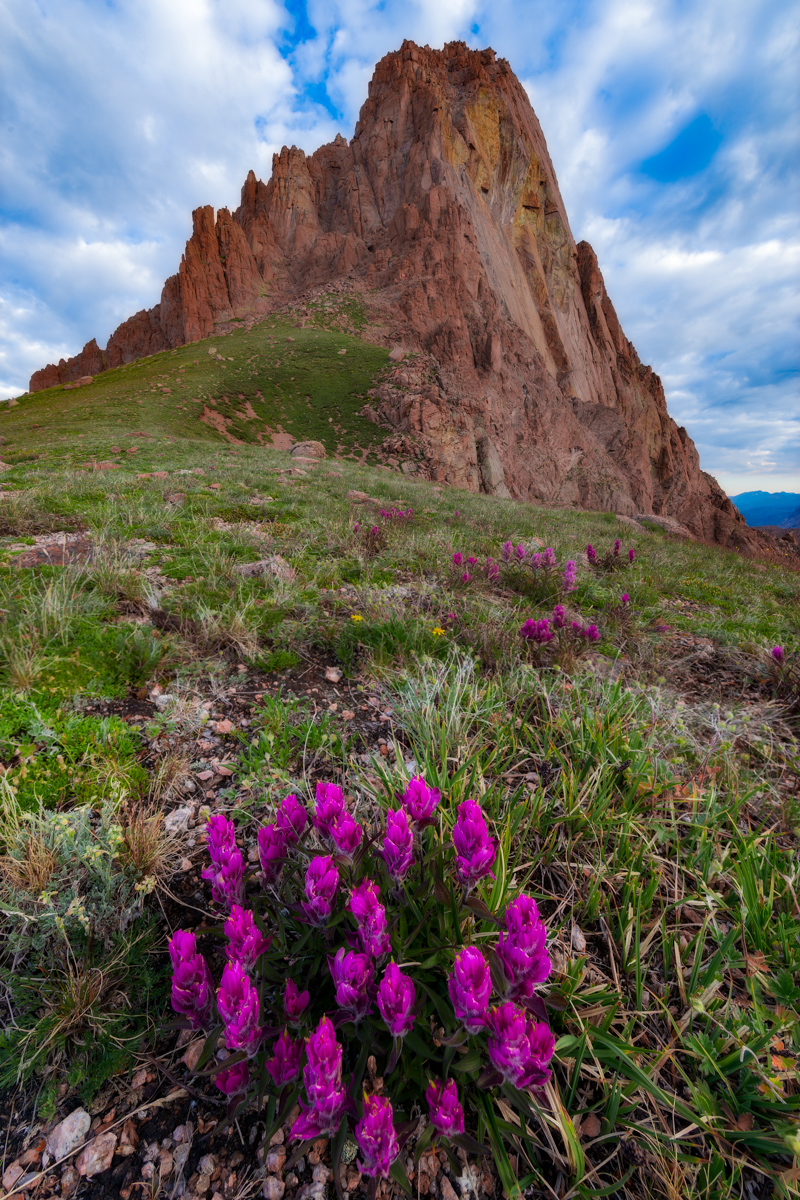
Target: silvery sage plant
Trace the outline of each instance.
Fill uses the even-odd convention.
[[[312,809],[291,793],[279,804],[274,821],[257,829],[259,869],[247,870],[234,823],[221,814],[210,817],[205,834],[210,863],[202,873],[224,920],[216,932],[223,940],[225,962],[217,987],[193,932],[178,929],[168,944],[173,967],[172,1005],[184,1025],[208,1034],[198,1066],[228,1098],[229,1118],[251,1103],[264,1110],[268,1137],[293,1115],[288,1141],[297,1143],[291,1163],[304,1154],[312,1138],[331,1137],[335,1179],[346,1141],[357,1142],[359,1169],[373,1184],[391,1175],[408,1191],[408,1179],[397,1158],[419,1121],[410,1116],[426,1109],[429,1118],[415,1148],[417,1156],[436,1138],[452,1158],[454,1147],[491,1155],[501,1168],[508,1160],[492,1101],[497,1094],[529,1120],[549,1075],[555,1044],[539,989],[551,972],[546,930],[533,897],[505,893],[506,866],[497,881],[494,868],[504,861],[480,803],[469,798],[449,813],[437,789],[416,776],[369,828],[357,823],[338,784],[319,782]],[[476,1135],[466,1133],[465,1104]],[[371,1056],[380,1067],[368,1071]]]

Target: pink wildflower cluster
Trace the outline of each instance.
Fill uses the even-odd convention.
[[[635,562],[636,556],[635,551],[632,547],[627,550],[627,565],[622,554],[622,545],[620,539],[615,539],[612,547],[600,558],[592,544],[587,545],[586,554],[589,565],[599,571],[608,572],[620,569]]]
[[[409,507],[406,511],[393,506],[388,509],[381,509],[380,514],[382,519],[388,523],[395,523],[400,524],[408,522],[413,519],[413,509]]]
[[[502,1077],[517,1087],[541,1087],[550,1077],[548,1066],[554,1051],[554,1040],[547,1024],[536,1024],[514,1001],[529,1002],[536,985],[545,982],[552,967],[546,949],[546,932],[534,901],[523,894],[510,905],[505,914],[505,930],[500,936],[495,952],[502,968],[501,985],[505,997],[497,1007],[490,1008],[493,983],[489,964],[478,946],[467,946],[456,954],[453,971],[448,980],[449,995],[457,1018],[468,1033],[476,1034],[489,1031],[488,1050],[492,1066]]]
[[[498,564],[490,556],[482,564],[475,555],[465,556],[458,551],[453,554],[452,563],[457,582],[464,584],[471,584],[474,580],[477,573],[491,582],[498,581],[500,572]]]
[[[550,618],[528,618],[520,628],[520,636],[530,644],[544,645],[558,638],[560,647],[569,645],[573,649],[579,649],[581,645],[596,642],[601,638],[596,624],[585,624],[578,620],[569,621],[563,605],[556,605]]]
[[[273,1090],[278,1111],[291,1112],[300,1089],[300,1109],[289,1134],[291,1141],[336,1135],[346,1119],[358,1145],[358,1169],[370,1180],[388,1179],[406,1137],[387,1096],[366,1094],[357,1105],[353,1080],[343,1072],[355,1066],[354,1043],[389,1036],[392,1050],[383,1073],[389,1079],[404,1055],[417,1055],[418,1039],[429,1035],[429,985],[416,982],[400,908],[417,904],[429,876],[432,847],[440,843],[452,877],[446,882],[437,874],[436,888],[448,887],[455,908],[482,910],[483,902],[469,897],[482,880],[491,879],[499,848],[480,803],[463,799],[452,823],[440,814],[441,792],[419,775],[411,779],[386,816],[384,830],[363,829],[349,811],[340,785],[318,782],[313,809],[290,793],[278,806],[274,820],[255,831],[260,868],[246,876],[233,822],[219,814],[208,821],[207,842],[211,865],[204,873],[216,904],[225,911],[222,976],[216,992],[209,967],[191,931],[177,930],[170,942],[173,1007],[191,1027],[218,1036],[214,1026],[222,1025],[213,1074],[232,1118],[253,1088]],[[547,1026],[533,1021],[534,991],[550,974],[545,928],[534,901],[523,894],[507,906],[491,959],[475,944],[461,947],[446,978],[453,1016],[467,1033],[481,1038],[488,1063],[481,1078],[492,1087],[506,1081],[518,1088],[541,1087],[549,1079],[554,1040]],[[453,1079],[430,1080],[426,1095],[435,1134],[463,1142],[465,1116]],[[363,871],[367,860],[382,871],[383,887]],[[304,991],[294,979],[312,963]],[[271,936],[261,927],[265,912],[272,914]],[[445,947],[440,970],[445,975],[451,960]],[[286,973],[282,989],[275,988],[276,970]],[[450,909],[433,889],[430,901]],[[458,942],[469,927],[458,918]],[[245,903],[245,882],[254,894]]]

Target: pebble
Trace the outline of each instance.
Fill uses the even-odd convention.
[[[91,1121],[89,1114],[86,1110],[79,1108],[74,1111],[54,1128],[48,1136],[46,1140],[47,1151],[54,1160],[62,1159],[80,1144],[90,1129]]]
[[[84,1147],[75,1163],[78,1172],[82,1177],[90,1178],[108,1169],[112,1161],[117,1142],[117,1137],[115,1133],[108,1132],[98,1135]]]

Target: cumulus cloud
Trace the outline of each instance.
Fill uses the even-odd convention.
[[[795,360],[800,224],[793,199],[798,190],[793,68],[797,52],[797,9],[792,0],[569,0],[557,6],[537,0],[333,0],[276,0],[125,0],[103,7],[86,0],[6,0],[9,16],[3,75],[10,128],[0,149],[5,217],[1,237],[0,395],[21,391],[31,370],[97,336],[101,344],[121,318],[156,301],[162,280],[176,269],[196,204],[235,205],[247,169],[268,177],[272,153],[286,141],[310,151],[340,130],[350,136],[375,62],[406,37],[435,46],[453,38],[493,48],[509,60],[531,97],[544,130],[576,237],[591,240],[627,336],[664,379],[670,410],[699,444],[702,465],[733,491],[757,487],[780,491],[800,470],[800,433]]]

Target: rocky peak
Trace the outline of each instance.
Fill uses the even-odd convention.
[[[379,337],[418,351],[436,366],[437,386],[417,393],[404,386],[379,389],[376,413],[417,456],[418,470],[430,477],[523,500],[673,517],[699,537],[744,546],[750,537],[744,522],[714,480],[700,471],[696,448],[668,416],[662,384],[624,336],[591,246],[574,241],[543,133],[524,90],[505,60],[455,41],[436,51],[407,42],[378,62],[351,142],[340,135],[308,156],[297,147],[283,147],[265,184],[249,171],[236,212],[198,208],[178,274],[166,281],[160,304],[125,321],[102,353],[92,341],[78,357],[35,373],[32,391],[209,335],[238,316],[257,315],[299,300],[311,289],[343,285],[360,291]]]

